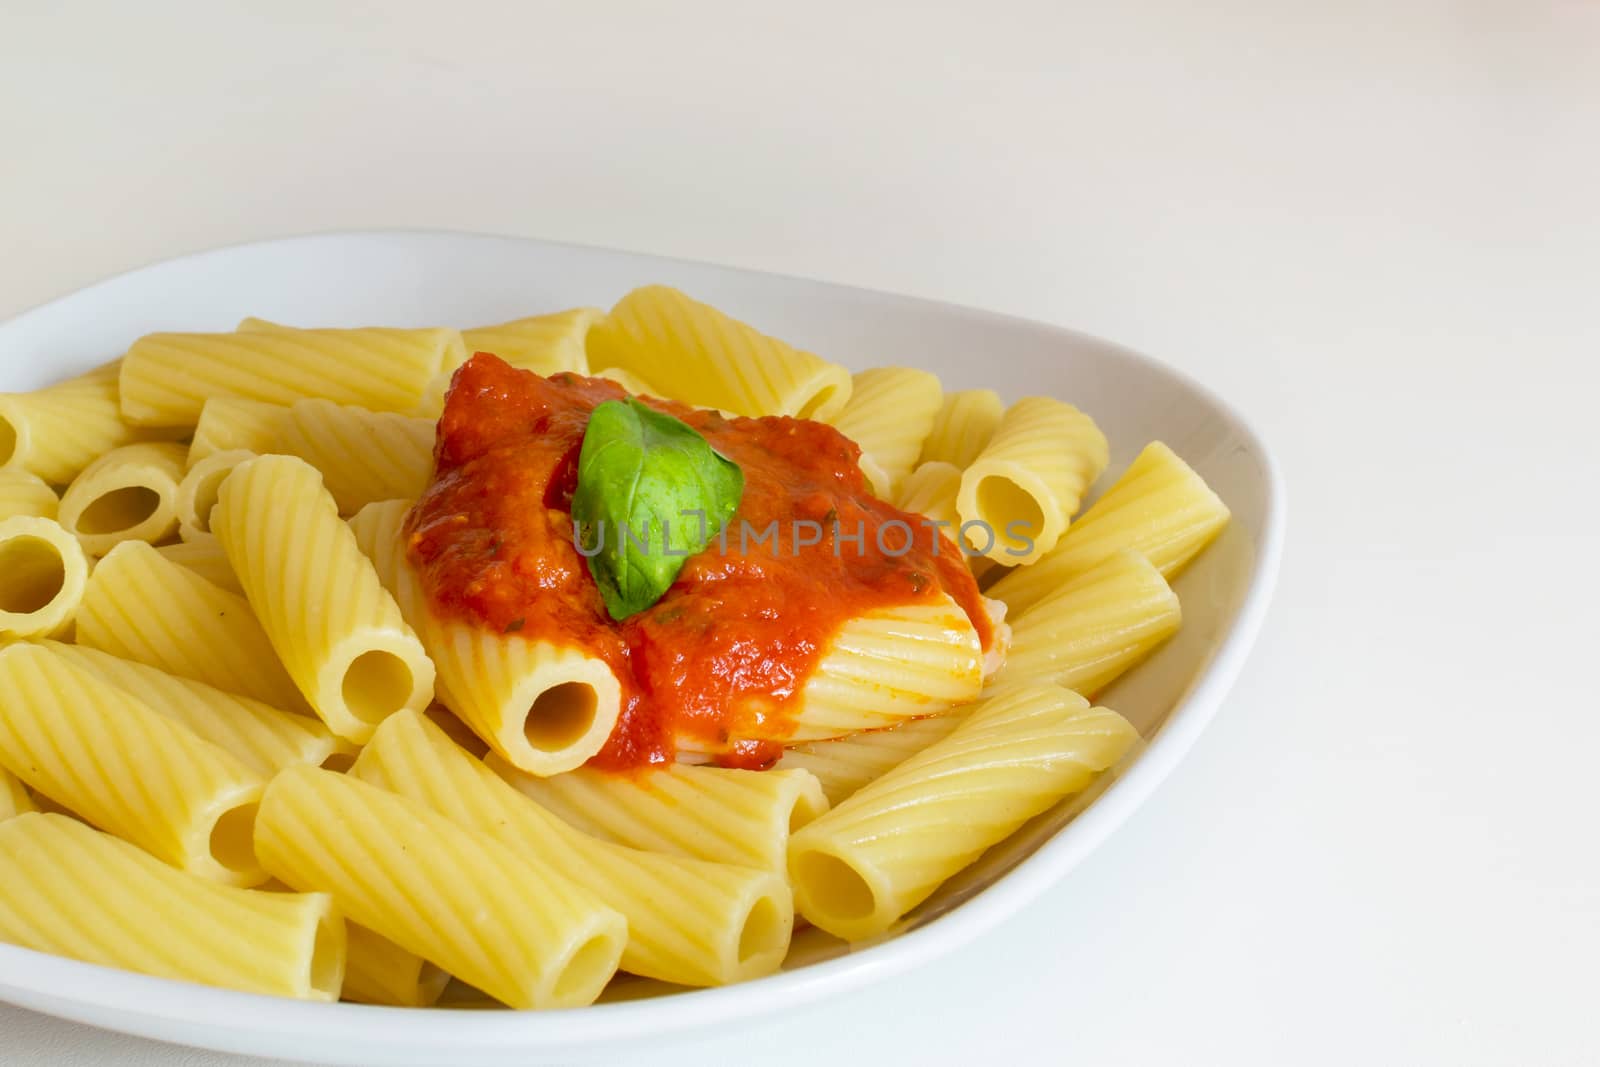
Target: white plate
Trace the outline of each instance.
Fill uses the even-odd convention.
[[[1068,399],[1096,417],[1112,442],[1113,475],[1150,439],[1163,439],[1196,468],[1232,508],[1233,520],[1225,534],[1176,584],[1186,616],[1181,634],[1103,698],[1138,724],[1150,744],[1091,805],[1048,812],[940,891],[896,935],[854,951],[819,935],[803,944],[805,962],[775,976],[729,988],[662,995],[652,982],[624,985],[612,1004],[548,1013],[417,1010],[302,1003],[149,978],[0,945],[0,999],[47,1013],[152,1038],[255,1055],[357,1064],[470,1061],[525,1063],[599,1058],[665,1033],[717,1026],[863,986],[917,965],[982,933],[1051,886],[1124,821],[1176,764],[1217,710],[1258,631],[1276,575],[1284,525],[1283,493],[1267,449],[1236,412],[1198,385],[1144,356],[1068,330],[953,306],[807,281],[617,252],[523,240],[439,233],[381,232],[295,238],[204,253],[131,272],[31,311],[0,328],[0,391],[35,387],[116,357],[137,335],[158,330],[228,330],[247,314],[300,325],[477,325],[579,304],[607,306],[631,287],[655,281],[673,284],[778,336],[856,368],[901,363],[934,370],[952,387],[992,386],[1009,398],[1040,392]]]

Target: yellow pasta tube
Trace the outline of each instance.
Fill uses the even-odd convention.
[[[0,940],[44,952],[140,973],[254,993],[328,1002],[338,998],[345,967],[345,925],[327,895],[280,893],[228,887],[192,878],[163,864],[133,846],[62,815],[36,813],[0,823],[0,867],[6,871],[5,893],[0,893]]]
[[[195,426],[208,399],[226,396],[286,405],[300,399],[317,397],[383,411],[412,411],[422,402],[431,383],[445,365],[465,358],[460,332],[447,329],[279,330],[213,334],[157,333],[136,340],[122,362],[120,383],[122,416],[138,426]]]
[[[85,595],[90,573],[89,561],[79,541],[52,519],[24,515],[0,520],[0,639],[37,637],[57,634],[70,624]]]
[[[938,599],[876,610],[847,622],[837,633],[802,688],[789,741],[800,742],[848,735],[859,731],[889,727],[907,719],[936,715],[977,698],[983,687],[984,659],[977,633],[960,605],[945,595]]]
[[[876,496],[891,500],[902,482],[917,464],[918,457],[942,404],[942,387],[936,375],[907,367],[874,368],[854,375],[850,401],[831,421],[834,427],[857,444],[862,450],[860,466]]]
[[[319,765],[335,752],[335,739],[321,722],[309,716],[291,713],[146,665],[80,645],[48,644],[58,657],[118,688],[151,709],[183,725],[203,739],[224,750],[262,776],[269,777],[286,766],[303,763]]]
[[[157,547],[156,551],[168,561],[180,565],[214,585],[242,597],[243,589],[219,543],[214,536],[205,536],[189,542],[178,542]]]
[[[1143,554],[1170,581],[1221,532],[1229,520],[1229,510],[1198,474],[1162,442],[1149,444],[1115,483],[1072,524],[1056,548],[1029,567],[1016,569],[994,585],[989,592],[1019,614],[1057,591],[1062,585],[1124,548]]]
[[[191,466],[179,484],[175,502],[180,536],[185,543],[214,542],[210,527],[211,512],[215,507],[222,484],[236,467],[256,457],[255,453],[243,450],[228,450],[213,453]]]
[[[1109,462],[1108,442],[1094,422],[1071,405],[1044,396],[1022,399],[1005,413],[989,444],[964,472],[956,506],[963,523],[984,523],[993,536],[986,539],[968,534],[976,549],[997,562],[1012,565],[1030,564],[1056,545],[1085,494]]]
[[[427,419],[336,404],[325,400],[307,400],[294,404],[274,450],[301,458],[322,473],[325,485],[344,514],[352,514],[372,502],[420,497],[432,476],[435,423]]]
[[[960,529],[961,521],[955,505],[963,472],[953,464],[941,461],[929,461],[921,464],[903,481],[894,503],[903,510],[925,516],[961,553],[973,575],[980,578],[997,564],[982,555],[967,555]],[[931,536],[931,531],[918,536]]]
[[[256,835],[258,853],[273,875],[296,889],[329,891],[345,915],[506,1004],[521,1009],[574,1007],[591,1003],[614,974],[628,935],[623,916],[597,903],[564,878],[544,874],[497,840],[463,828],[422,805],[346,776],[311,768],[290,768],[273,779],[262,802]]]
[[[943,462],[963,469],[974,462],[991,441],[1004,413],[1004,406],[998,394],[992,390],[978,389],[946,393],[919,455],[919,463]]]
[[[784,879],[778,873],[630,849],[581,833],[539,807],[455,745],[443,731],[423,716],[407,712],[385,721],[350,773],[362,780],[425,804],[466,828],[486,831],[533,864],[561,872],[594,899],[623,914],[630,934],[620,965],[625,971],[683,985],[718,985],[775,972],[787,952],[793,921],[792,896]]]
[[[17,516],[41,517],[54,520],[58,515],[59,501],[53,489],[37,476],[19,468],[10,469],[0,468],[0,521]]]
[[[1091,707],[1078,695],[1053,685],[1009,689],[975,709],[950,736],[917,753],[795,834],[789,845],[789,867],[800,913],[826,932],[853,942],[882,933],[983,852],[1064,797],[1085,790],[1100,772],[1115,764],[1139,736],[1132,726],[1112,711]]]
[[[37,810],[26,788],[21,781],[4,769],[0,767],[0,821]]]
[[[69,486],[60,501],[59,522],[77,537],[91,556],[103,556],[122,541],[133,540],[155,543],[171,535],[176,530],[178,485],[184,473],[186,451],[182,445],[167,443],[141,443],[114,450],[89,465]]]
[[[211,583],[142,542],[127,542],[110,552],[94,569],[78,611],[76,642],[288,710],[311,710],[285,669],[246,600]]]
[[[337,736],[361,745],[384,718],[402,708],[422,709],[433,699],[434,667],[345,523],[316,470],[298,458],[268,455],[239,466],[221,488],[212,526],[277,654],[311,706]]]
[[[403,552],[401,530],[409,505],[402,500],[365,507],[351,522],[358,543],[420,637],[437,669],[437,698],[489,746],[516,767],[533,774],[552,775],[576,768],[600,751],[615,726],[621,711],[621,688],[607,664],[580,649],[504,634],[434,614]]]
[[[76,666],[54,649],[22,643],[0,651],[0,763],[33,788],[103,829],[135,843],[161,860],[197,876],[230,885],[258,885],[267,879],[252,850],[252,829],[265,778],[240,761],[107,682]]]
[[[494,326],[463,330],[463,336],[467,353],[491,352],[511,365],[546,376],[561,372],[589,375],[585,341],[591,327],[604,317],[604,312],[594,308],[577,308],[560,312],[524,318]]]
[[[564,821],[587,834],[637,849],[781,872],[789,834],[827,810],[828,804],[816,779],[804,770],[754,771],[677,763],[624,776],[586,768],[546,779],[522,774],[491,754],[487,765],[528,797]]]
[[[451,977],[444,970],[367,928],[353,922],[346,923],[348,954],[341,999],[360,1003],[406,1007],[431,1007],[438,1001]]]
[[[120,410],[118,384],[120,363],[113,363],[72,379],[28,393],[0,393],[0,468],[20,469],[36,475],[52,485],[64,485],[72,481],[89,464],[107,452],[132,443],[181,437],[182,431],[132,427],[123,421]]]
[[[1161,574],[1143,555],[1124,549],[1091,568],[1021,614],[1012,625],[1012,640],[1001,684],[1052,682],[1092,696],[1147,656],[1180,627],[1180,603]]]
[[[288,410],[285,406],[229,396],[217,396],[206,400],[201,410],[189,449],[188,466],[192,469],[197,463],[218,452],[241,451],[267,455],[275,450]]]
[[[781,415],[828,420],[843,410],[852,392],[850,374],[842,367],[794,348],[666,286],[649,286],[631,291],[587,335],[589,364],[597,373],[616,366],[662,385],[671,399],[748,416]]]
[[[966,717],[967,708],[959,708],[942,715],[906,721],[892,728],[859,733],[847,737],[808,743],[786,749],[777,766],[783,769],[804,769],[816,777],[830,803],[836,805],[911,756],[950,735]]]
[[[596,372],[594,376],[615,382],[628,393],[635,396],[649,396],[662,397],[666,395],[664,391],[655,387],[637,374],[620,367],[613,367]]]

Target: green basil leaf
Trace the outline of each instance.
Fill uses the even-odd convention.
[[[682,421],[630,398],[605,402],[594,408],[582,443],[572,510],[578,542],[612,619],[622,620],[654,605],[674,582],[688,557],[704,550],[737,510],[745,482],[739,466],[716,452],[699,433]]]

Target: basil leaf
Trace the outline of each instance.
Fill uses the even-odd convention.
[[[581,447],[572,511],[578,542],[612,619],[622,620],[655,604],[675,581],[687,557],[703,551],[737,510],[745,484],[740,467],[715,451],[701,435],[681,420],[657,411],[631,397],[621,401],[606,401],[593,410]]]

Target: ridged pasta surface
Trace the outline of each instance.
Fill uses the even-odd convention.
[[[0,521],[17,516],[39,517],[53,519],[58,516],[59,500],[54,490],[39,477],[19,468],[0,468]]]
[[[958,708],[942,715],[906,721],[892,728],[860,733],[842,738],[807,743],[786,749],[778,765],[782,769],[804,769],[817,778],[830,803],[836,805],[914,754],[949,736],[965,718],[966,709]]]
[[[988,445],[1004,414],[1004,405],[996,391],[985,389],[974,389],[946,393],[919,455],[919,463],[944,462],[963,469],[972,463]]]
[[[189,449],[187,463],[190,468],[215,452],[242,451],[265,455],[274,451],[288,413],[287,406],[229,396],[218,396],[207,399],[202,407]]]
[[[365,1004],[420,1008],[434,1006],[451,977],[440,968],[388,939],[354,922],[347,922],[348,954],[341,999]]]
[[[182,436],[182,430],[139,428],[125,423],[121,415],[118,384],[121,363],[113,363],[60,383],[26,393],[0,393],[0,467],[27,470],[53,485],[69,484],[90,463],[115,448],[142,441],[167,440]]]
[[[497,325],[464,330],[463,336],[468,354],[488,351],[514,366],[546,376],[561,372],[589,373],[585,342],[590,328],[606,314],[596,308],[578,308],[560,312],[523,318]]]
[[[212,535],[189,542],[177,542],[157,547],[156,552],[168,561],[179,565],[214,585],[242,597],[243,589],[218,541]]]
[[[303,400],[292,406],[275,451],[299,457],[320,471],[342,514],[352,514],[371,503],[396,499],[413,499],[421,495],[432,475],[435,423],[428,419],[337,404],[326,400]]]
[[[59,510],[60,524],[74,534],[92,556],[103,556],[122,541],[136,540],[155,543],[170,536],[177,529],[178,517],[176,504],[179,484],[184,475],[186,450],[182,445],[170,443],[139,443],[112,450],[86,467],[63,493]]]
[[[891,500],[908,474],[912,471],[940,410],[943,396],[940,380],[930,372],[904,367],[875,368],[853,375],[850,401],[830,422],[862,449],[861,468],[877,496]]]

